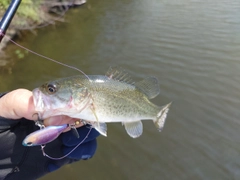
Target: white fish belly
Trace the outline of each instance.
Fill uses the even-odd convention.
[[[80,113],[73,115],[72,113],[71,117],[94,122],[94,121],[103,122],[107,122],[105,123],[112,122],[132,122],[142,120],[148,120],[153,119],[156,117],[144,116],[140,116],[136,114],[133,116],[127,116],[123,114],[119,114],[115,115],[110,113],[106,113],[96,110],[95,109],[95,113],[92,112],[94,111],[89,108],[86,108]]]

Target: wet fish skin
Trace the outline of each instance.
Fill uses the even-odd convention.
[[[141,120],[147,120],[152,119],[159,130],[160,131],[163,127],[170,105],[169,103],[163,107],[157,106],[148,100],[156,97],[159,93],[159,87],[157,79],[153,77],[149,77],[137,83],[133,83],[125,72],[119,71],[109,71],[107,76],[101,75],[90,75],[88,80],[86,77],[80,75],[56,80],[47,83],[38,88],[33,91],[36,110],[39,114],[40,118],[45,118],[57,115],[66,115],[75,118],[79,118],[93,123],[93,125],[101,134],[106,135],[106,126],[103,125],[107,122],[122,122],[129,135],[134,138],[139,137],[142,133],[142,125]]]
[[[57,126],[49,126],[45,128],[38,130],[30,134],[23,140],[22,145],[25,146],[34,146],[43,145],[48,143],[56,139],[63,131],[69,127],[69,125],[65,124]]]

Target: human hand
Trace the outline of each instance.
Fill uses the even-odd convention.
[[[9,119],[19,119],[24,118],[30,120],[38,120],[37,111],[36,113],[33,100],[33,96],[32,92],[26,89],[18,89],[10,92],[5,95],[1,98],[0,99],[0,107],[1,111],[0,112],[0,116]],[[44,120],[44,125],[47,126],[54,125],[69,124],[73,124],[78,120],[67,116],[55,116]],[[80,127],[84,125],[80,123],[76,127]]]
[[[32,115],[38,112],[35,111],[34,103],[33,105],[33,99],[32,92],[26,89],[18,89],[10,92],[3,96],[0,100],[0,107],[1,111],[0,112],[0,116],[9,119],[16,119],[25,118],[31,120],[37,120],[37,117]]]
[[[51,156],[54,157],[64,156],[68,154],[67,158],[62,159],[57,161],[50,161],[47,167],[50,172],[57,170],[59,168],[65,164],[70,163],[81,160],[86,160],[90,158],[94,155],[97,148],[97,142],[96,138],[100,135],[98,131],[96,131],[93,127],[90,131],[90,126],[86,125],[77,129],[77,130],[79,134],[80,138],[78,138],[72,135],[72,132],[68,132],[61,134],[60,139],[62,143],[61,147],[63,155],[56,155],[56,151],[54,149],[52,152],[51,143],[49,147],[48,148],[48,144],[45,148],[46,148],[45,154],[46,153]]]
[[[93,127],[89,135],[89,126],[84,126],[77,129],[80,136],[80,138],[76,138],[70,131],[62,134],[54,141],[46,145],[44,149],[47,154],[53,157],[61,157],[67,154],[77,146],[75,150],[66,157],[59,160],[52,160],[43,155],[38,146],[34,147],[27,147],[32,149],[26,151],[26,148],[22,144],[23,139],[31,132],[37,130],[37,126],[35,126],[33,120],[37,120],[38,116],[32,116],[37,113],[34,107],[32,92],[25,89],[17,89],[6,94],[0,98],[0,121],[4,122],[3,124],[10,122],[5,132],[9,130],[9,133],[4,133],[0,141],[1,143],[6,145],[0,147],[1,154],[7,158],[11,158],[11,162],[19,163],[23,161],[20,172],[11,170],[5,172],[10,174],[13,179],[26,179],[26,174],[25,172],[29,172],[27,176],[30,179],[36,179],[49,172],[53,171],[66,164],[74,162],[83,159],[88,159],[92,157],[96,151],[97,145],[96,137],[100,135]],[[46,126],[52,125],[71,124],[77,120],[66,116],[55,116],[43,121]],[[13,154],[6,153],[4,149],[12,149]],[[19,120],[13,125],[11,120],[14,119]],[[78,145],[84,138],[84,140],[78,147]],[[18,157],[29,157],[23,159]],[[31,160],[35,158],[35,162]],[[14,128],[10,128],[12,125]]]

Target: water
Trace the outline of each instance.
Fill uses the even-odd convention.
[[[42,180],[55,179],[86,179],[90,180],[101,179],[108,180],[137,179],[141,180],[176,179],[240,179],[240,147],[239,143],[240,115],[239,107],[240,47],[240,2],[236,0],[210,0],[212,1],[188,0],[171,1],[165,0],[133,0],[129,1],[109,0],[97,1],[89,0],[87,4],[79,8],[69,11],[66,16],[66,22],[37,31],[37,35],[29,34],[22,44],[38,52],[68,64],[76,66],[88,74],[104,74],[110,66],[118,65],[131,72],[137,80],[149,75],[154,75],[159,79],[161,86],[161,93],[153,102],[160,105],[173,101],[163,132],[158,133],[151,121],[144,122],[144,133],[139,139],[131,139],[120,124],[108,124],[108,137],[99,137],[97,152],[93,159],[65,166],[59,170],[42,178]],[[0,70],[1,87],[2,91],[23,87],[31,89],[50,79],[78,74],[79,73],[30,54],[29,54],[20,60],[12,61],[10,67]],[[13,53],[8,53],[13,58],[17,57]],[[10,47],[11,52],[17,47]]]

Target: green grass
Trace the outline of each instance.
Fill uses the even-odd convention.
[[[13,19],[12,26],[17,29],[27,29],[31,27],[33,25],[40,24],[44,21],[46,21],[47,16],[44,15],[48,13],[42,10],[45,0],[22,0],[22,1]],[[0,14],[2,17],[11,2],[11,0],[1,0],[0,3]]]

